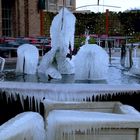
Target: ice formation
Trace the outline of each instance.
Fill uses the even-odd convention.
[[[69,53],[69,49],[70,45],[72,50],[73,50],[74,42],[75,23],[75,17],[68,9],[64,8],[62,8],[59,13],[55,16],[52,22],[50,30],[51,42],[51,50],[43,56],[43,57],[38,68],[38,72],[41,73],[45,73],[46,75],[50,75],[52,78],[61,79],[61,74],[72,74],[74,73],[74,69],[72,64],[69,62],[71,61],[66,58],[67,53]]]
[[[77,132],[75,131],[84,133],[83,138],[83,139],[87,139],[89,137],[85,137],[92,134],[96,135],[96,133],[99,134],[100,129],[102,129],[109,128],[107,129],[115,128],[119,128],[117,129],[124,128],[129,128],[129,127],[133,128],[140,127],[140,115],[137,115],[132,117],[132,114],[119,114],[100,112],[94,112],[84,111],[66,110],[54,110],[50,112],[47,118],[47,138],[53,140],[65,140],[65,136],[67,135],[69,139],[70,140],[75,140],[75,133]],[[53,134],[51,133],[53,130]]]
[[[96,44],[86,44],[82,46],[81,47],[74,59],[75,69],[75,79],[78,80],[99,80],[106,79],[107,75],[109,60],[109,58],[107,52],[101,47]]]
[[[4,68],[5,63],[5,59],[1,57],[0,58],[0,72],[2,72]]]
[[[119,102],[92,102],[94,103],[86,102],[71,102],[67,101],[63,102],[48,100],[45,99],[43,103],[44,103],[45,109],[45,119],[47,123],[46,127],[47,133],[47,138],[53,140],[65,140],[69,138],[69,140],[87,140],[91,140],[91,138],[89,139],[89,134],[94,140],[93,136],[98,135],[100,135],[100,129],[101,131],[104,129],[109,129],[108,132],[113,128],[118,128],[115,130],[117,133],[117,129],[121,129],[125,128],[128,129],[134,127],[140,127],[140,114],[136,109],[131,106],[127,105],[124,105]],[[82,135],[81,139],[79,138],[81,137],[76,137],[77,134]],[[131,120],[132,116],[132,115],[136,116]],[[49,133],[53,130],[54,133]],[[134,125],[137,123],[137,126]]]
[[[44,127],[44,122],[42,117],[39,113],[31,112],[26,112],[19,114],[15,117],[11,119],[7,122],[0,126],[0,140],[46,140],[46,135]]]
[[[86,37],[85,44],[89,44],[89,42],[90,36],[88,34]]]
[[[54,84],[32,83],[28,82],[22,83],[22,87],[20,82],[0,82],[0,88],[1,92],[0,92],[2,95],[4,91],[5,92],[7,99],[7,102],[9,97],[10,98],[17,100],[17,95],[19,95],[20,100],[23,107],[24,107],[24,98],[25,100],[28,96],[30,108],[31,107],[32,109],[33,97],[35,98],[35,102],[36,110],[39,111],[39,107],[40,103],[44,98],[53,100],[58,101],[82,101],[88,99],[92,102],[93,96],[96,101],[100,101],[100,97],[104,96],[106,99],[109,95],[110,100],[114,95],[116,96],[121,93],[124,94],[133,95],[131,94],[139,92],[140,86],[138,85],[118,85],[120,86],[112,85],[103,85],[97,84],[99,85],[94,86],[91,84]]]
[[[136,76],[140,75],[140,58],[138,57],[137,56],[137,49],[140,44],[140,43],[134,43],[132,44],[131,42],[130,44],[126,44],[127,46],[127,51],[126,55],[125,68],[128,68],[129,70],[126,74],[130,75],[131,76]]]
[[[37,67],[39,59],[39,54],[38,50],[34,45],[28,44],[24,44],[20,46],[19,47],[17,50],[17,57],[16,72],[17,72],[29,74],[35,74],[37,70]]]
[[[125,114],[135,115],[139,115],[140,117],[140,112],[139,112],[133,107],[129,105],[122,105],[118,108],[117,112],[120,113],[118,112]]]

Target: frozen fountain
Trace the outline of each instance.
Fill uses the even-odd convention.
[[[85,45],[80,47],[80,49],[77,55],[73,58],[75,59],[71,61],[67,58],[66,57],[67,53],[71,53],[69,52],[70,50],[69,49],[73,50],[74,42],[75,21],[75,16],[65,8],[62,8],[58,14],[53,19],[50,31],[51,39],[51,45],[52,49],[47,53],[43,57],[40,63],[38,70],[39,73],[45,73],[46,76],[50,76],[53,78],[60,79],[62,78],[61,74],[74,74],[75,72],[75,79],[78,80],[99,80],[106,79],[107,72],[108,66],[108,59],[109,59],[108,55],[104,49],[99,46],[95,44],[88,44],[88,40],[91,38],[87,35]]]
[[[135,43],[130,43],[126,44],[126,54],[123,59],[124,59],[124,64],[123,66],[125,70],[126,68],[127,72],[125,72],[125,74],[133,77],[139,78],[140,76],[140,63],[138,55],[137,57],[138,46],[140,46],[140,43],[139,42]]]
[[[78,80],[102,80],[106,79],[108,70],[109,59],[108,55],[104,49],[96,44],[90,44],[86,43],[86,44],[80,47],[80,49],[74,59],[75,69],[75,79]]]
[[[16,72],[28,74],[35,74],[37,70],[37,66],[39,61],[39,53],[37,48],[36,47],[36,46],[29,44],[24,44],[20,46],[19,46],[17,50],[17,59]]]
[[[62,78],[61,74],[73,74],[74,72],[74,68],[70,61],[66,57],[67,53],[69,53],[69,45],[73,51],[74,41],[75,23],[75,17],[70,11],[65,8],[62,8],[59,13],[55,16],[52,22],[50,30],[51,42],[51,48],[52,48],[49,52],[44,55],[42,59],[38,68],[38,72],[40,73],[44,73],[47,77],[48,75],[51,76],[51,77],[56,79],[60,79]]]
[[[86,44],[81,47],[77,55],[71,60],[65,56],[70,52],[69,47],[73,51],[74,37],[75,16],[68,10],[63,7],[53,20],[50,31],[52,48],[49,52],[44,55],[37,69],[38,57],[38,53],[33,46],[27,47],[27,43],[24,47],[19,48],[18,53],[19,56],[17,62],[17,66],[16,71],[27,74],[31,74],[38,73],[54,79],[62,79],[64,75],[74,75],[74,80],[93,80],[106,79],[106,74],[108,70],[108,54],[99,46],[95,44],[88,44],[88,37],[86,40]],[[2,104],[14,102],[16,107],[19,105],[20,111],[30,110],[34,110],[38,112],[44,116],[44,112],[41,112],[42,106],[40,106],[44,103],[44,99],[48,99],[54,102],[58,102],[58,107],[63,101],[68,105],[70,101],[74,105],[70,110],[75,108],[75,104],[79,104],[79,102],[85,102],[86,107],[87,111],[92,103],[89,101],[118,101],[132,105],[134,105],[140,110],[139,102],[140,92],[140,85],[111,85],[97,84],[99,85],[85,83],[81,84],[72,82],[67,84],[57,83],[43,83],[21,82],[0,82],[0,95],[2,96],[0,99],[0,104]],[[103,124],[108,123],[107,132],[111,128],[115,126],[115,129],[124,128],[132,128],[133,138],[139,137],[139,123],[140,119],[139,116],[135,117],[134,120],[130,120],[130,116],[126,116],[122,117],[121,113],[116,115],[112,114],[106,114],[92,112],[88,112],[88,113],[84,110],[81,112],[70,111],[70,113],[66,111],[60,110],[60,112],[53,112],[49,115],[49,122],[45,125],[52,123],[51,119],[56,118],[56,124],[61,125],[56,134],[60,131],[62,126],[62,130],[65,130],[69,133],[63,133],[69,140],[69,134],[74,136],[75,132],[76,122],[78,126],[76,131],[82,128],[85,133],[85,131],[90,134],[91,130],[96,130],[96,129],[92,129],[93,125],[87,126],[91,123],[86,121],[89,116],[91,115],[92,124],[96,124],[97,129],[102,129],[104,125],[102,125],[99,127],[104,115],[106,116],[103,121]],[[81,114],[86,117],[82,117],[85,121],[78,122],[77,116],[81,116]],[[57,123],[57,119],[62,120],[62,125]],[[99,114],[101,120],[98,120],[99,125],[97,125],[97,119]],[[72,122],[73,128],[69,127],[70,121]],[[70,117],[71,112],[74,118],[74,119]],[[66,113],[65,118],[61,117]],[[113,122],[113,126],[110,122],[111,119]],[[131,100],[133,96],[136,100]],[[96,119],[92,119],[95,114]],[[13,112],[12,108],[7,111],[11,111]],[[122,123],[126,124],[123,128]],[[109,117],[110,121],[105,119]],[[30,55],[30,51],[32,51],[32,55]],[[58,114],[58,118],[54,115]],[[120,121],[119,125],[117,125],[118,121]],[[60,106],[63,108],[65,105]],[[81,106],[77,109],[80,110]],[[118,117],[117,122],[115,119]],[[24,53],[25,48],[27,49]],[[48,119],[45,118],[47,122]],[[53,121],[53,126],[55,123]],[[114,133],[114,128],[112,133]],[[60,135],[60,140],[62,140]],[[27,106],[29,107],[27,110]],[[137,126],[135,127],[135,123]]]
[[[129,74],[136,75],[136,76],[140,75],[140,62],[138,57],[137,59],[137,49],[140,44],[140,43],[128,43],[130,44],[126,44],[128,48],[127,51],[126,66],[131,69],[129,69]]]

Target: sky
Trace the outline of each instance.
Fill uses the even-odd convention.
[[[117,12],[122,11],[123,13],[123,11],[132,9],[139,8],[140,10],[140,0],[100,0],[100,5],[103,5],[116,6],[121,8],[108,7],[98,6],[91,6],[83,8],[79,8],[76,10],[90,10],[94,12],[103,12],[107,9],[109,9],[109,11],[113,11]],[[93,5],[97,4],[97,1],[99,0],[76,0],[76,7],[79,7],[85,5]]]

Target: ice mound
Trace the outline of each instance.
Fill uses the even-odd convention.
[[[44,127],[44,123],[43,119],[40,114],[33,112],[26,112],[18,115],[7,122],[0,126],[0,140],[45,140],[46,136]]]
[[[84,44],[80,49],[74,59],[75,69],[75,79],[78,80],[101,80],[106,79],[108,68],[109,61],[109,57],[106,51],[101,47],[96,44]]]
[[[117,111],[118,113],[127,114],[139,115],[140,118],[140,112],[137,111],[133,106],[127,105],[121,105],[118,109]]]
[[[24,44],[20,46],[19,47],[17,50],[17,57],[16,72],[17,72],[29,74],[35,74],[37,70],[37,67],[39,59],[39,53],[37,48],[36,47],[36,46],[29,44]]]

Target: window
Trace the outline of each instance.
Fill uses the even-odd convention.
[[[67,6],[72,6],[73,4],[73,0],[67,0],[66,3]]]
[[[72,1],[74,0],[70,0],[70,6],[72,6],[74,2]]]
[[[56,4],[56,0],[49,0],[50,3],[55,4]]]
[[[12,11],[11,4],[10,3],[6,3],[8,2],[3,0],[2,3],[2,32],[3,36],[11,36],[12,32],[11,34],[12,30]]]

